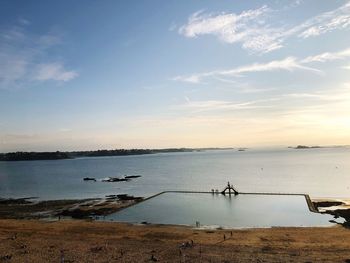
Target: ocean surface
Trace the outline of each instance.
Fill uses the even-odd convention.
[[[350,148],[341,148],[301,149],[300,150],[284,148],[276,149],[249,149],[245,151],[229,150],[222,150],[182,153],[173,153],[131,156],[84,158],[64,160],[7,162],[0,162],[0,197],[26,197],[33,196],[42,199],[62,199],[100,197],[111,194],[118,194],[125,193],[140,196],[148,196],[166,190],[188,190],[209,191],[213,189],[223,190],[229,180],[239,191],[248,192],[306,193],[314,197],[350,197]],[[109,183],[99,181],[109,176],[116,177],[126,175],[141,175],[141,177],[128,182],[119,182]],[[84,182],[83,177],[96,177],[97,182]]]

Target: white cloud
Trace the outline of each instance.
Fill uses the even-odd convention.
[[[308,20],[299,26],[298,29],[302,30],[298,37],[306,38],[326,33],[338,29],[344,29],[350,27],[350,2],[347,3],[340,7],[334,10],[327,12],[323,13]]]
[[[30,22],[26,20],[20,19],[17,25],[4,29],[0,30],[0,89],[9,89],[21,87],[31,83],[49,80],[49,79],[57,81],[65,82],[77,77],[76,71],[64,69],[63,64],[54,61],[48,62],[50,55],[50,50],[52,47],[61,43],[61,39],[57,34],[49,33],[50,34],[36,35],[32,34],[27,31]]]
[[[306,67],[301,65],[295,57],[288,57],[282,60],[276,60],[266,63],[256,63],[246,66],[240,67],[230,70],[218,72],[219,74],[224,75],[238,75],[243,73],[254,72],[270,71],[281,70],[292,71],[296,69],[309,70],[313,71],[317,71],[318,70],[312,68]]]
[[[276,22],[272,21],[271,9],[266,6],[256,9],[244,11],[239,14],[232,13],[212,14],[205,14],[201,11],[195,13],[190,16],[187,23],[179,28],[179,33],[189,38],[195,38],[202,35],[213,35],[217,37],[222,41],[232,44],[236,43],[240,43],[244,49],[254,52],[266,53],[283,47],[283,44],[287,38],[294,37],[309,38],[307,37],[315,36],[336,30],[350,28],[350,2],[347,3],[336,9],[313,17],[298,25],[288,28],[287,26],[275,27]]]
[[[350,48],[336,52],[326,52],[301,59],[298,59],[294,57],[288,57],[284,59],[280,60],[276,60],[264,63],[255,63],[245,66],[237,67],[232,69],[224,70],[217,70],[206,72],[174,77],[173,80],[186,82],[196,84],[202,83],[204,78],[212,78],[222,82],[235,84],[234,80],[230,79],[226,79],[222,77],[241,77],[248,73],[258,72],[281,71],[308,70],[317,73],[322,73],[322,71],[318,69],[311,67],[305,66],[305,64],[314,63],[320,63],[337,60],[342,60],[346,58],[350,57]],[[344,69],[350,69],[350,66],[345,66]]]
[[[181,81],[190,83],[197,84],[201,82],[201,79],[202,75],[200,74],[196,74],[198,75],[184,76],[177,76],[172,79],[176,81]]]
[[[213,116],[213,114],[221,114],[221,116],[232,117],[231,112],[235,111],[235,116],[245,118],[251,114],[250,118],[268,117],[272,121],[276,118],[283,118],[291,114],[293,115],[314,114],[320,117],[325,114],[334,117],[329,112],[331,109],[334,113],[338,111],[343,115],[347,116],[348,121],[349,119],[348,114],[350,111],[350,87],[349,83],[344,83],[344,84],[332,89],[325,89],[312,92],[305,92],[281,94],[266,98],[263,97],[259,99],[244,101],[212,100],[201,100],[193,101],[188,98],[186,100],[183,104],[173,106],[173,110],[183,110],[181,117],[184,113],[191,114],[190,116]]]
[[[349,90],[342,89],[338,89],[338,90],[332,92],[332,93],[328,91],[324,91],[311,93],[293,93],[284,95],[285,98],[303,99],[305,104],[305,100],[313,100],[313,101],[326,103],[327,102],[336,102],[345,101],[343,100],[349,101],[350,97],[350,93]]]
[[[208,100],[196,101],[192,101],[187,98],[185,104],[178,105],[174,108],[179,109],[183,109],[190,110],[194,112],[212,111],[243,110],[247,110],[263,108],[271,108],[271,104],[268,102],[279,100],[278,98],[273,98],[257,100],[241,102],[235,102],[219,100]]]
[[[220,80],[220,77],[237,77],[242,75],[242,74],[254,72],[280,71],[308,70],[316,72],[320,72],[319,70],[312,68],[304,66],[294,57],[288,57],[281,60],[276,60],[265,63],[254,63],[250,65],[244,66],[239,67],[227,70],[219,70],[208,72],[193,74],[189,76],[178,76],[172,79],[192,83],[200,83],[203,78],[212,77],[216,78],[216,79]]]
[[[229,43],[242,43],[243,48],[261,52],[268,52],[281,47],[280,42],[277,38],[276,34],[279,34],[279,30],[271,28],[265,25],[265,21],[264,17],[271,11],[266,5],[262,7],[254,10],[248,10],[239,14],[231,13],[227,14],[225,13],[217,15],[209,14],[205,14],[201,11],[195,13],[190,16],[187,24],[179,28],[179,33],[190,38],[194,38],[203,35],[214,35],[223,41]]]
[[[335,60],[345,59],[346,57],[350,57],[350,48],[337,52],[327,52],[313,56],[310,56],[306,58],[301,61],[302,63],[321,62],[325,62]]]
[[[64,68],[62,64],[58,63],[51,63],[49,64],[42,64],[38,65],[36,74],[34,77],[35,80],[43,81],[50,80],[63,81],[65,82],[73,79],[79,75],[74,71],[69,71]]]

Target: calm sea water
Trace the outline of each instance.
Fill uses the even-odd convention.
[[[195,226],[197,220],[203,226],[216,226],[234,228],[269,227],[275,226],[282,227],[289,227],[326,226],[333,225],[328,221],[333,218],[329,215],[313,213],[309,212],[304,196],[289,196],[247,195],[229,196],[205,194],[188,194],[166,193],[118,212],[107,216],[102,220],[123,222],[140,223],[145,222],[159,224],[175,224]]]
[[[0,162],[0,197],[21,197],[34,196],[45,199],[100,197],[110,194],[126,193],[141,196],[146,196],[166,190],[193,190],[208,191],[212,189],[222,189],[230,181],[239,191],[256,192],[308,193],[314,197],[350,197],[350,148],[325,148],[319,149],[296,150],[292,149],[262,150],[252,149],[242,152],[234,150],[160,154],[135,156],[86,158],[67,160],[7,162]],[[93,177],[100,179],[111,176],[121,176],[125,174],[139,174],[143,177],[127,182],[110,183],[100,182],[83,182],[83,177]]]

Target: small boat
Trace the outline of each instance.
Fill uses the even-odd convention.
[[[92,181],[96,182],[96,179],[94,178],[86,177],[82,179],[85,181]]]

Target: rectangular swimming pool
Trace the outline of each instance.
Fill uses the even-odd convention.
[[[332,216],[310,212],[304,196],[280,195],[248,195],[244,194],[228,196],[212,194],[176,193],[165,193],[110,215],[106,216],[103,220],[135,223],[170,224],[196,226],[196,221],[200,222],[201,226],[231,228],[278,227],[293,227],[328,226],[333,224],[328,221],[332,219]]]

